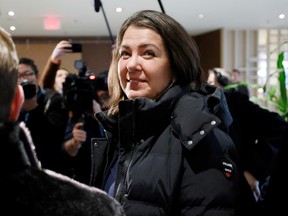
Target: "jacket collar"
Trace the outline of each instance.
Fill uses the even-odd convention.
[[[0,165],[1,169],[9,172],[22,170],[28,167],[34,166],[40,169],[40,163],[37,159],[34,149],[30,149],[30,152],[27,151],[31,148],[32,141],[23,125],[19,124],[15,122],[0,122],[0,126],[1,148],[3,153],[0,158]]]
[[[192,90],[190,85],[184,86],[175,85],[168,89],[161,97],[156,100],[152,100],[147,98],[138,98],[134,100],[124,100],[119,102],[119,114],[118,119],[113,119],[108,120],[107,116],[102,116],[99,120],[103,122],[104,119],[111,124],[104,126],[108,130],[112,131],[119,127],[120,129],[120,134],[123,139],[123,142],[139,142],[139,138],[144,139],[153,135],[158,131],[160,132],[171,123],[173,129],[179,136],[182,143],[189,149],[190,149],[204,137],[205,137],[207,133],[217,126],[226,131],[232,122],[232,118],[230,114],[226,100],[222,90],[216,87],[208,85],[203,85],[200,91],[196,92]]]
[[[133,100],[124,100],[119,103],[119,124],[123,125],[123,128],[128,125],[133,126],[129,130],[135,132],[134,137],[139,137],[144,138],[149,137],[153,135],[159,131],[159,132],[163,130],[163,128],[170,124],[171,120],[171,115],[174,109],[175,105],[181,96],[187,92],[191,90],[190,86],[183,87],[176,85],[168,89],[161,97],[156,100],[145,98],[137,98]],[[137,122],[137,124],[134,123]]]

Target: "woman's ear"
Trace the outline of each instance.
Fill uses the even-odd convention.
[[[24,102],[24,94],[23,89],[21,85],[17,85],[15,95],[11,105],[9,118],[7,119],[10,121],[17,121],[18,118],[23,104]]]

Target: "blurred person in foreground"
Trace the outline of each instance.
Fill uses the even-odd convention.
[[[24,95],[22,86],[18,84],[18,59],[15,46],[10,36],[5,30],[0,27],[0,90],[1,94],[0,101],[0,128],[1,150],[2,154],[0,158],[1,169],[0,186],[1,201],[0,205],[1,211],[11,215],[36,216],[61,216],[65,215],[78,216],[109,216],[118,216],[125,215],[119,203],[111,198],[104,192],[98,189],[86,186],[60,174],[58,174],[50,170],[42,169],[40,164],[34,151],[34,145],[28,130],[23,122],[18,124],[17,119],[24,101]]]
[[[198,50],[192,38],[179,23],[169,16],[157,11],[146,10],[137,12],[128,18],[122,25],[119,32],[108,76],[108,83],[110,98],[107,104],[107,110],[96,114],[97,119],[102,123],[108,138],[96,140],[97,146],[92,153],[93,167],[91,177],[100,180],[98,184],[122,204],[127,215],[155,215],[159,216],[178,215],[236,215],[238,203],[238,174],[236,149],[232,140],[226,131],[232,121],[231,117],[226,105],[225,97],[220,89],[206,85],[204,73],[201,68]]]

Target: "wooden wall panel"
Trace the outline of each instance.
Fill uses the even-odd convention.
[[[62,62],[61,67],[68,69],[72,73],[78,73],[77,69],[73,66],[75,61],[80,59],[86,62],[88,69],[92,71],[96,75],[100,72],[109,68],[112,56],[112,46],[111,41],[106,38],[93,38],[89,37],[81,38],[44,38],[32,37],[28,38],[20,37],[13,38],[16,45],[17,51],[19,57],[27,57],[33,59],[37,65],[40,73],[41,73],[47,61],[58,42],[65,40],[73,42],[82,44],[82,53],[75,53],[67,54],[62,57]]]
[[[222,67],[221,64],[221,30],[217,30],[210,32],[194,37],[195,40],[199,48],[201,63],[203,70],[207,73],[208,73],[208,69],[215,67]]]
[[[20,43],[22,44],[16,44],[16,47],[19,58],[21,57],[25,57],[33,59],[38,68],[39,72],[39,74],[43,71],[44,67],[48,60],[48,59],[52,53],[53,49],[55,48],[56,44],[52,43],[51,44],[41,43],[37,43],[29,44],[31,43],[24,44]],[[68,54],[64,56],[63,55],[61,67],[63,67],[70,71],[74,73],[78,71],[74,68],[74,61],[77,59],[81,59],[83,54],[79,53],[74,53],[72,54]]]

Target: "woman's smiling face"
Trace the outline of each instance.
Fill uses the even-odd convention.
[[[124,35],[119,51],[121,56],[118,62],[118,74],[121,87],[129,99],[134,99],[138,97],[146,97],[152,99],[156,99],[169,85],[173,80],[173,74],[171,69],[168,55],[163,40],[159,34],[149,28],[129,26]]]

